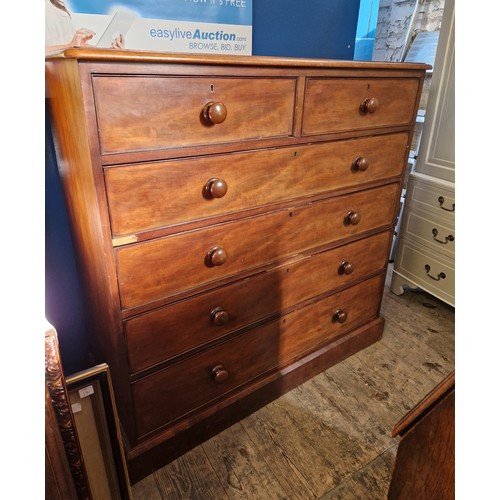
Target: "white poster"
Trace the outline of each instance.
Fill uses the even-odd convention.
[[[87,44],[108,49],[113,40],[119,36],[123,37],[125,49],[188,53],[252,55],[252,0],[121,0],[117,2],[102,0],[73,0],[65,3],[71,14],[73,23],[76,28],[84,27],[96,33]]]

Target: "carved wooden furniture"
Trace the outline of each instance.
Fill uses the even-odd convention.
[[[405,205],[391,285],[391,290],[397,294],[403,294],[405,284],[414,288],[419,287],[454,307],[455,295],[455,157],[454,124],[455,120],[454,91],[455,82],[454,17],[454,0],[447,0],[445,5],[442,24],[436,58],[436,65],[432,78],[428,105],[420,149],[414,171],[410,174]]]
[[[45,331],[45,491],[45,498],[50,499],[72,500],[90,498],[89,486],[75,424],[71,410],[69,397],[62,367],[56,330],[47,321]]]
[[[401,437],[388,496],[389,500],[413,498],[425,498],[431,500],[451,500],[455,498],[455,373],[453,372],[429,394],[396,425],[392,433],[393,437],[400,435]]]
[[[47,60],[47,74],[59,151],[59,164],[88,302],[89,331],[96,361],[110,364],[120,418],[124,431],[130,475],[132,482],[333,364],[381,338],[384,320],[378,315],[406,160],[426,65],[248,57],[203,56],[74,49]]]

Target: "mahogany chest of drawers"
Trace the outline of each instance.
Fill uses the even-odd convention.
[[[383,330],[380,305],[405,166],[426,65],[248,57],[203,56],[73,49],[45,61],[62,179],[88,304],[88,329],[95,361],[110,364],[132,482],[314,375],[379,339]]]

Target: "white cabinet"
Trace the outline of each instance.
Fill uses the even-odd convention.
[[[455,200],[453,183],[415,172],[410,175],[404,212],[391,286],[391,291],[397,294],[402,294],[404,290],[403,285],[407,285],[414,288],[418,287],[434,295],[450,305],[454,305],[455,272],[454,267],[455,232],[454,215]]]
[[[404,285],[425,290],[454,307],[455,277],[454,263],[455,247],[455,66],[454,0],[446,0],[426,116],[419,153],[415,166],[409,177],[403,214],[391,286],[391,291],[399,295],[404,292]]]

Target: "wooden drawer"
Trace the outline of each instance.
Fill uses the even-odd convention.
[[[413,123],[417,96],[420,83],[418,78],[372,78],[368,79],[344,78],[308,78],[306,90],[302,130],[303,135],[325,134],[357,129],[363,129],[396,125],[409,125]],[[364,111],[363,104],[367,100],[373,99],[368,106],[370,110]]]
[[[419,243],[434,249],[435,251],[447,256],[454,259],[455,249],[455,237],[454,224],[449,224],[449,220],[440,218],[427,212],[410,209],[407,213],[402,231],[406,238],[411,238]]]
[[[427,248],[404,239],[400,241],[401,248],[398,251],[397,267],[394,270],[402,273],[404,277],[413,282],[418,286],[450,304],[454,305],[455,276],[454,261],[431,251]]]
[[[131,371],[136,372],[221,338],[227,334],[319,295],[384,269],[387,258],[387,249],[393,232],[387,231],[300,261],[173,304],[125,321],[125,327]]]
[[[393,223],[400,189],[398,182],[389,185],[274,212],[251,218],[213,226],[207,228],[122,247],[115,249],[122,308],[127,309],[171,296],[184,290],[189,290],[199,285],[206,284],[266,265],[280,259],[346,238]],[[359,224],[348,223],[348,213],[353,223],[359,215]]]
[[[105,171],[106,187],[111,223],[114,237],[211,217],[325,192],[400,175],[405,162],[408,136],[404,133],[305,146],[265,150],[249,153],[238,153],[156,163],[109,168]],[[357,158],[362,159],[361,170],[352,164]]]
[[[102,154],[153,149],[213,144],[273,137],[286,137],[292,134],[295,104],[296,78],[191,77],[103,75],[93,77],[93,83],[99,131],[100,149]],[[222,117],[211,108],[212,123],[204,114],[205,106],[210,103],[222,103],[227,113],[225,120],[216,124]]]
[[[295,311],[287,316],[245,333],[231,340],[142,379],[132,384],[137,420],[137,432],[142,436],[185,415],[202,407],[264,374],[287,364],[316,347],[377,317],[385,275],[379,275],[367,281],[324,299],[314,304]],[[335,313],[340,310],[348,316],[343,324],[338,321]],[[220,367],[216,372],[220,379],[214,380],[213,370]]]

